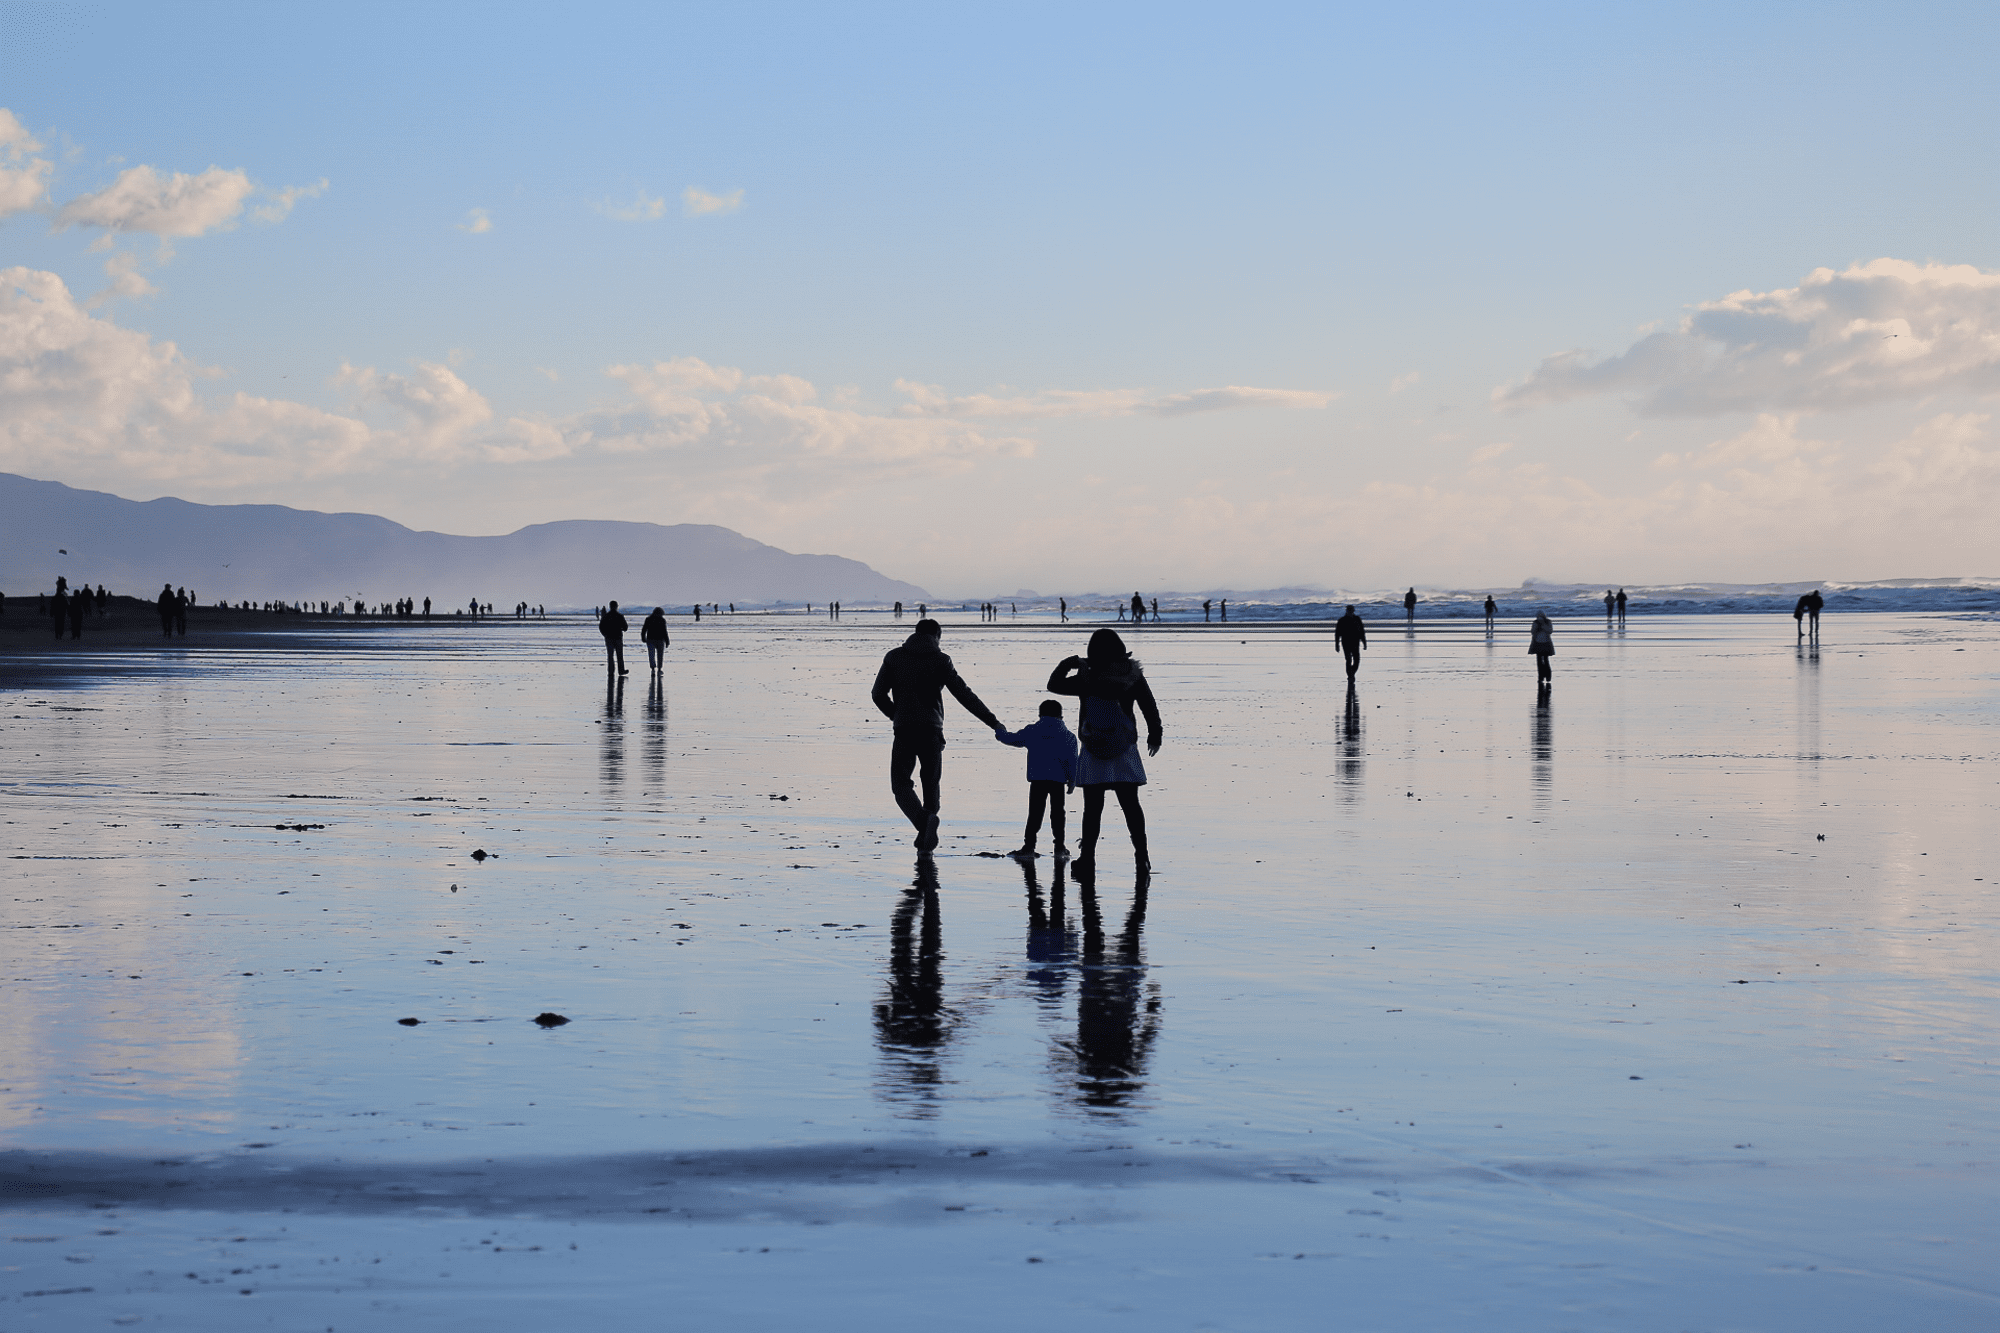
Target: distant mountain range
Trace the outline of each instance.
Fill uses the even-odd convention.
[[[934,601],[927,591],[840,556],[792,554],[715,525],[569,521],[533,525],[503,536],[462,536],[416,531],[375,515],[309,512],[275,505],[204,505],[168,498],[142,502],[0,472],[0,591],[12,595],[51,591],[58,576],[147,597],[165,583],[189,587],[202,602],[249,599],[285,601],[434,599],[441,610],[477,599],[507,610],[518,602],[568,608],[619,600],[631,604],[686,604],[698,601],[757,605],[842,602],[856,604]]]

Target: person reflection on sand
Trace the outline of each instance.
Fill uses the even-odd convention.
[[[1073,1081],[1075,1104],[1093,1117],[1122,1120],[1143,1092],[1146,1062],[1159,1030],[1161,1001],[1158,984],[1148,985],[1141,942],[1150,878],[1139,873],[1122,930],[1107,943],[1096,890],[1091,879],[1078,880],[1083,932],[1077,1015],[1077,1038],[1062,1061]]]
[[[916,878],[891,917],[888,991],[874,1007],[874,1023],[883,1066],[879,1087],[884,1099],[901,1106],[905,1118],[934,1119],[945,1081],[940,1058],[958,1023],[958,1015],[944,1004],[940,907],[935,863],[928,857],[918,860]]]
[[[657,798],[664,795],[666,779],[666,755],[668,714],[663,679],[657,674],[650,677],[645,707],[644,733],[645,749],[645,780],[652,795]]]
[[[1553,749],[1551,703],[1551,692],[1545,686],[1538,693],[1532,716],[1531,733],[1531,792],[1536,810],[1546,813],[1551,807],[1553,792]]]
[[[1344,709],[1337,731],[1339,748],[1336,772],[1340,803],[1351,806],[1357,804],[1362,797],[1365,759],[1364,722],[1355,681],[1350,678],[1347,686]]]
[[[1059,1019],[1069,972],[1077,957],[1077,935],[1067,920],[1064,867],[1059,863],[1055,865],[1052,883],[1045,903],[1033,859],[1021,859],[1028,913],[1025,954],[1029,966],[1026,974],[1038,1010],[1046,1021]]]
[[[624,747],[623,694],[625,678],[621,675],[607,677],[604,712],[600,732],[601,756],[603,780],[608,790],[616,791],[622,786],[624,775]]]

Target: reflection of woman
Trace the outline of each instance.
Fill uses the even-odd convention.
[[[1529,653],[1536,657],[1537,683],[1546,684],[1551,682],[1553,676],[1548,659],[1555,653],[1552,623],[1544,612],[1538,612],[1531,626],[1531,639]]]
[[[1078,756],[1075,783],[1085,789],[1080,855],[1073,869],[1082,874],[1092,870],[1107,789],[1115,792],[1124,814],[1140,871],[1150,870],[1144,815],[1137,791],[1147,780],[1137,747],[1137,727],[1133,712],[1135,703],[1147,719],[1147,754],[1156,754],[1162,741],[1162,726],[1157,704],[1139,666],[1114,630],[1100,628],[1090,637],[1086,658],[1068,657],[1057,666],[1046,685],[1049,692],[1079,697],[1078,728],[1081,751]]]

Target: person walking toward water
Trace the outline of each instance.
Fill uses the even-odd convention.
[[[607,656],[607,671],[622,676],[629,673],[624,664],[622,639],[629,626],[627,619],[619,611],[619,603],[614,600],[609,602],[606,610],[599,618],[598,629],[604,640]]]
[[[1539,610],[1531,626],[1531,640],[1528,652],[1535,657],[1538,686],[1545,687],[1552,682],[1552,673],[1548,659],[1555,653],[1552,623],[1546,613]]]
[[[1365,625],[1353,605],[1347,605],[1345,614],[1336,621],[1335,628],[1336,640],[1343,654],[1347,678],[1352,682],[1357,674],[1362,652],[1366,647],[1367,639]]]
[[[894,725],[890,769],[891,788],[898,805],[918,832],[914,844],[919,853],[929,854],[937,845],[941,790],[942,751],[945,746],[943,692],[948,688],[957,701],[995,733],[1002,730],[1000,722],[958,675],[950,657],[941,651],[941,625],[926,616],[903,645],[886,653],[871,692],[871,700]],[[912,771],[917,769],[923,791],[920,800],[912,783]]]
[[[995,731],[995,738],[1004,744],[1027,749],[1026,775],[1029,783],[1029,809],[1022,846],[1010,855],[1021,859],[1033,858],[1046,806],[1053,840],[1052,856],[1059,861],[1070,857],[1065,842],[1065,789],[1074,784],[1078,742],[1062,720],[1063,707],[1057,700],[1045,700],[1040,706],[1038,722],[1017,732]]]
[[[648,650],[650,673],[656,675],[662,673],[664,651],[671,644],[663,608],[656,606],[642,625],[641,637]]]
[[[1414,612],[1418,599],[1412,586],[1406,593],[1403,603],[1406,613],[1406,619],[1413,620]]]
[[[1138,870],[1150,871],[1146,826],[1137,790],[1147,779],[1138,751],[1134,704],[1143,712],[1148,726],[1147,754],[1156,755],[1164,735],[1157,704],[1138,662],[1130,656],[1121,637],[1106,627],[1092,633],[1085,658],[1067,657],[1053,670],[1047,685],[1049,692],[1079,697],[1079,737],[1082,747],[1076,766],[1076,784],[1084,788],[1085,806],[1076,869],[1080,875],[1092,872],[1107,790],[1115,792],[1126,819]]]
[[[1489,593],[1484,602],[1484,611],[1487,628],[1492,630],[1498,607],[1494,599]]]

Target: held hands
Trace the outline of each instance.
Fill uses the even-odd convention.
[[[1147,742],[1147,752],[1149,757],[1156,756],[1161,746],[1163,738],[1160,734],[1149,735]]]

